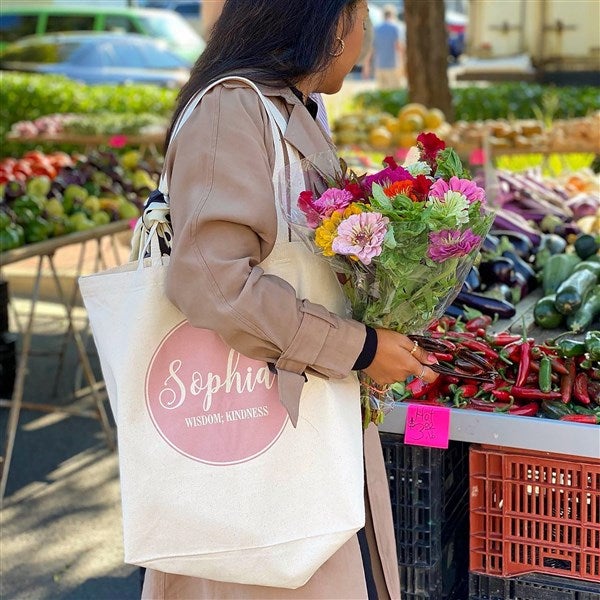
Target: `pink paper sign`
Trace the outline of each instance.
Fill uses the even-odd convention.
[[[449,442],[450,409],[445,407],[423,405],[421,404],[409,404],[406,417],[404,444],[417,445],[447,449]]]

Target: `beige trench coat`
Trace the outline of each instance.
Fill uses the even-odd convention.
[[[297,409],[305,371],[333,378],[347,377],[365,339],[364,325],[325,311],[322,307],[296,297],[294,289],[281,279],[264,274],[257,265],[268,256],[276,240],[277,225],[272,178],[274,159],[273,142],[266,113],[256,93],[240,82],[227,82],[208,92],[169,148],[166,163],[174,237],[166,293],[194,326],[216,329],[229,344],[247,356],[276,363],[280,393],[292,418]],[[224,583],[147,570],[142,598],[155,600],[230,599],[364,599],[367,595],[359,544],[355,535],[318,570],[307,584],[295,590]],[[372,425],[364,434],[366,481],[367,536],[379,599],[401,597],[387,477],[377,429]],[[303,156],[334,151],[327,137],[292,91],[258,86],[289,119],[284,138]]]

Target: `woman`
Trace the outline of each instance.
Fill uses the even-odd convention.
[[[271,255],[278,234],[278,218],[273,187],[274,141],[266,112],[255,91],[240,81],[227,81],[208,91],[174,139],[168,139],[165,168],[169,186],[173,239],[167,286],[168,296],[193,325],[216,330],[227,343],[241,353],[273,364],[278,372],[280,401],[296,416],[305,378],[315,375],[333,380],[353,378],[359,390],[354,371],[361,368],[380,384],[402,381],[412,374],[432,382],[437,375],[427,366],[435,361],[403,335],[387,330],[372,330],[342,314],[336,314],[297,296],[293,286],[260,268]],[[188,84],[182,89],[174,115],[174,122],[195,93],[227,74],[242,75],[255,82],[286,119],[284,140],[301,157],[336,153],[328,136],[315,119],[317,107],[308,96],[313,93],[336,93],[360,54],[368,12],[366,0],[227,0],[202,56],[197,61]],[[367,525],[320,567],[307,584],[295,590],[225,583],[147,570],[142,598],[163,599],[399,598],[398,570],[387,481],[377,429],[371,425],[364,435]]]

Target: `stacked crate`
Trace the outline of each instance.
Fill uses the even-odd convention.
[[[472,446],[470,450],[470,600],[600,600],[600,460],[542,452],[527,451],[487,446]]]
[[[404,444],[404,435],[380,433],[390,491],[397,547],[402,596],[403,600],[463,600],[467,597],[468,555],[469,481],[468,458],[469,445],[462,442],[451,442],[446,450]]]

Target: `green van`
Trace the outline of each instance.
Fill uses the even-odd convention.
[[[193,63],[203,50],[205,43],[195,30],[178,14],[173,11],[166,10],[102,6],[78,6],[79,3],[49,4],[33,6],[28,1],[27,6],[3,0],[0,12],[0,50],[9,43],[27,35],[39,35],[58,32],[81,31],[121,31],[141,34],[165,40],[172,51]]]

